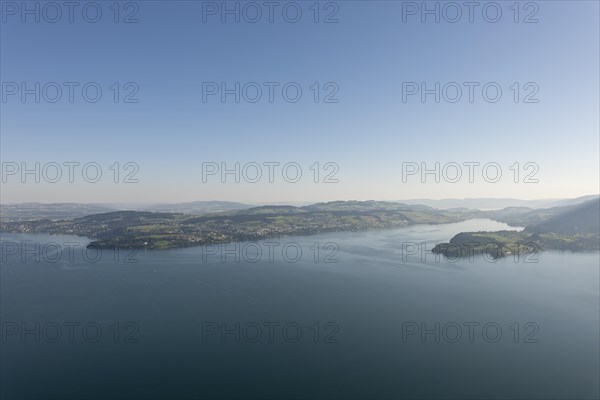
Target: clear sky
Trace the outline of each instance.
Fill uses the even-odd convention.
[[[240,23],[235,21],[236,15],[220,13],[236,7],[236,2],[163,1],[121,2],[116,16],[113,1],[99,1],[81,11],[88,2],[79,2],[69,22],[69,10],[62,5],[61,17],[43,2],[25,2],[30,9],[40,8],[39,22],[18,2],[1,2],[0,70],[2,85],[0,153],[3,167],[2,202],[181,202],[199,200],[258,202],[474,197],[560,198],[599,193],[599,3],[595,1],[557,1],[497,2],[503,15],[496,19],[497,9],[476,1],[469,22],[469,9],[462,5],[461,16],[443,2],[426,2],[430,8],[440,7],[439,24],[433,14],[422,15],[422,2],[368,1],[319,2],[316,16],[314,1],[274,2],[272,23],[266,3],[238,2]],[[96,183],[87,182],[75,166],[73,183],[68,182],[65,162],[98,163],[103,177]],[[285,181],[278,166],[270,183],[265,162],[298,163],[303,176],[296,184]],[[206,175],[208,162],[233,169],[240,162],[240,184],[232,176]],[[481,165],[497,162],[503,177],[494,184],[482,177]],[[240,82],[240,102],[236,104],[234,95],[207,94],[224,83],[232,89]],[[435,103],[435,95],[408,94],[423,83],[431,90],[440,82],[440,103]],[[33,175],[20,176],[22,166],[33,170],[37,161],[45,171],[37,184]],[[430,174],[421,179],[421,163],[432,170],[440,162],[440,184]],[[62,178],[52,184],[54,162],[62,166]],[[462,179],[452,184],[454,163],[462,166]],[[479,162],[469,183],[465,162]],[[262,165],[262,179],[252,184],[255,163]],[[464,82],[475,82],[473,103]],[[420,172],[403,177],[402,172],[417,165]],[[95,86],[102,88],[102,97],[93,104]],[[66,82],[76,82],[71,103]],[[296,86],[302,89],[302,98],[292,103]],[[129,171],[139,183],[122,183]],[[272,103],[265,82],[275,83]],[[40,102],[35,103],[35,83],[40,82]],[[498,102],[492,102],[496,86],[503,90]],[[322,182],[327,174],[333,172],[338,182]],[[319,183],[314,182],[315,161],[319,163]],[[256,85],[262,87],[262,96],[255,104]],[[93,81],[86,99],[81,87]],[[494,82],[484,99],[481,87]],[[287,101],[281,87],[291,82]],[[514,182],[515,161],[519,163],[518,183]],[[57,85],[62,87],[62,96],[55,103]],[[456,86],[462,87],[462,96],[456,103]],[[529,173],[540,182],[524,183]],[[102,14],[95,24],[96,3]],[[22,88],[34,91],[22,97]],[[292,24],[299,8],[303,14]],[[121,171],[115,184],[114,170]],[[255,4],[263,14],[257,17]]]

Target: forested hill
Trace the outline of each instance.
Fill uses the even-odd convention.
[[[595,199],[576,206],[565,212],[549,218],[541,223],[529,225],[524,231],[534,233],[556,233],[568,235],[581,234],[591,234],[600,235],[600,199]]]

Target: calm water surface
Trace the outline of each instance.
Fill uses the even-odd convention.
[[[159,251],[81,252],[86,240],[70,236],[3,234],[0,290],[2,329],[0,364],[0,398],[215,398],[306,398],[599,398],[600,340],[599,254],[546,252],[525,258],[445,260],[428,252],[437,242],[446,241],[460,231],[510,229],[506,225],[487,220],[472,220],[461,223],[364,232],[335,233],[275,239],[270,241]]]

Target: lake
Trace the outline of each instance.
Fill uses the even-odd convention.
[[[600,254],[551,252],[493,260],[478,256],[457,261],[430,254],[431,247],[461,231],[515,229],[491,220],[472,220],[454,224],[426,225],[362,232],[340,232],[265,241],[157,251],[84,251],[86,238],[32,234],[1,234],[0,305],[2,324],[2,351],[0,357],[0,397],[9,398],[361,398],[599,398],[600,394]]]

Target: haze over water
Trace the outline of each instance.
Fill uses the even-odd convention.
[[[1,301],[3,353],[0,377],[0,395],[10,398],[201,397],[376,397],[412,398],[475,397],[595,398],[599,397],[599,254],[546,252],[525,258],[444,260],[430,253],[407,255],[406,243],[446,241],[460,231],[514,229],[486,219],[443,225],[422,225],[387,230],[335,233],[273,239],[277,243],[271,260],[264,243],[229,245],[220,249],[201,247],[136,253],[131,257],[139,262],[122,262],[127,253],[104,252],[98,262],[85,261],[77,250],[72,261],[49,262],[52,254],[39,262],[6,254],[6,243],[86,242],[77,237],[2,233]],[[91,322],[103,330],[95,344],[93,328],[85,338],[80,329]],[[8,333],[15,323],[26,322],[29,334]],[[61,326],[62,336],[52,344],[53,324]],[[65,323],[74,327],[72,344]],[[38,344],[34,332],[36,322],[40,323]],[[290,252],[282,257],[281,249],[286,245]],[[303,254],[294,262],[298,247]],[[421,336],[422,323],[429,333]]]

